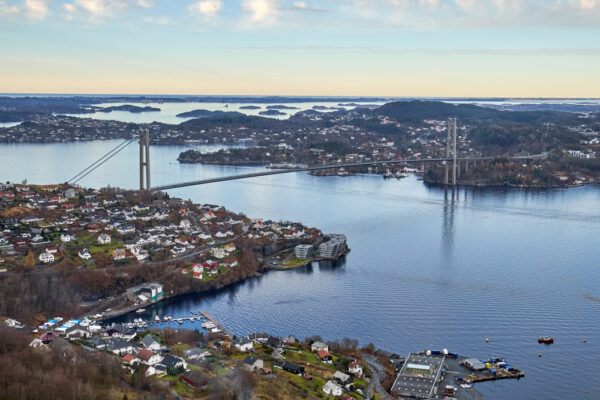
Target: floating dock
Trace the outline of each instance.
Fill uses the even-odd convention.
[[[221,331],[224,334],[229,337],[233,337],[233,336],[220,322],[210,315],[204,311],[200,310],[199,309],[198,313],[205,317],[208,320],[218,327]]]

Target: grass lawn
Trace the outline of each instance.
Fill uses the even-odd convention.
[[[280,264],[284,265],[291,268],[298,267],[307,263],[308,261],[309,260],[298,259],[294,254],[290,259],[283,261],[280,262]]]

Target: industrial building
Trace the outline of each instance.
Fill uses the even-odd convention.
[[[409,354],[392,387],[391,391],[395,396],[404,397],[409,397],[421,399],[426,399],[436,397],[437,395],[438,382],[441,378],[441,372],[445,357],[443,354],[437,355],[418,353],[420,354]]]

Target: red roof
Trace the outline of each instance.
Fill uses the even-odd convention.
[[[128,354],[123,357],[123,361],[127,363],[131,363],[135,358],[133,355],[129,354]]]
[[[150,360],[151,357],[155,355],[155,353],[150,350],[146,349],[143,349],[138,352],[137,357],[138,358],[141,360],[146,361],[146,362]]]
[[[317,354],[320,359],[324,359],[325,357],[330,356],[331,358],[331,354],[326,350],[319,350],[317,353]]]

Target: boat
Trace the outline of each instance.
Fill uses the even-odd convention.
[[[538,338],[538,343],[549,344],[550,344],[554,343],[554,339],[551,337],[549,337],[545,336],[547,337],[542,337]]]
[[[143,308],[138,308],[140,309],[136,310],[136,313],[144,313],[146,310]]]
[[[155,321],[158,322],[160,321],[160,318],[157,314],[155,317]]]

